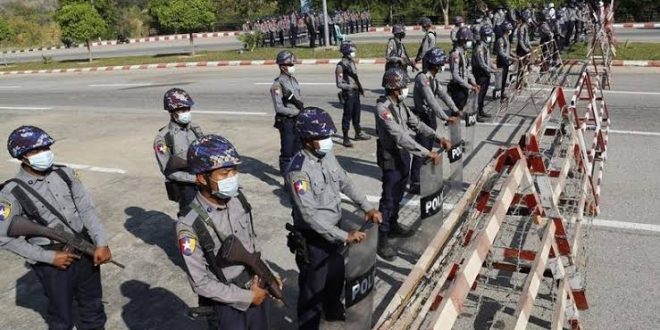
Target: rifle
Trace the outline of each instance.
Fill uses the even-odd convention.
[[[90,242],[76,234],[71,233],[58,228],[47,227],[36,223],[22,216],[15,216],[12,220],[9,226],[7,236],[11,237],[30,236],[45,237],[61,243],[73,249],[81,252],[93,258],[96,247],[90,243]],[[111,260],[110,262],[123,269],[125,266],[117,261]]]
[[[364,95],[364,90],[362,85],[356,73],[349,69],[349,67],[345,66],[344,66],[342,62],[338,63],[341,65],[344,73],[353,79],[354,79],[358,87],[358,90],[361,95]]]
[[[169,159],[163,172],[167,175],[182,170],[187,170],[188,166],[187,160],[181,157],[172,155]]]
[[[283,91],[282,101],[285,107],[289,104],[291,104],[295,106],[298,110],[302,111],[304,108],[303,102],[299,100],[295,97],[291,91],[286,90],[286,92]]]

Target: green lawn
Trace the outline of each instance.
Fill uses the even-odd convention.
[[[224,51],[200,52],[194,58],[185,54],[171,55],[118,57],[114,58],[98,59],[89,64],[86,60],[76,61],[56,61],[46,64],[40,62],[22,63],[5,67],[0,66],[0,71],[56,69],[127,65],[184,62],[209,61],[238,60],[263,60],[274,59],[281,48],[258,48],[254,52]],[[660,60],[660,43],[632,43],[626,44],[622,43],[617,46],[617,59],[628,60]],[[340,57],[339,51],[332,49],[312,49],[305,47],[292,49],[298,59],[331,59]],[[359,58],[384,58],[385,45],[381,43],[371,43],[369,44],[359,44],[357,53]],[[562,57],[566,59],[579,59],[584,58],[586,51],[586,45],[575,45]],[[418,43],[406,43],[409,54],[414,57],[418,47]],[[451,46],[447,43],[439,43],[438,46],[449,52]]]

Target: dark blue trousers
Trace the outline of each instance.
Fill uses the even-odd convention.
[[[299,136],[295,128],[295,123],[296,119],[283,116],[276,116],[274,126],[279,130],[280,136],[280,147],[279,166],[282,176],[285,176],[290,162],[294,155],[299,151],[301,144]]]
[[[199,306],[213,306],[216,313],[215,318],[208,320],[208,326],[209,330],[222,330],[226,329],[237,330],[269,330],[268,311],[268,307],[269,303],[268,299],[264,300],[262,304],[258,306],[252,306],[245,311],[241,311],[227,305],[214,302],[210,299],[199,296]]]
[[[100,273],[100,267],[94,267],[91,257],[83,256],[65,270],[61,270],[48,264],[38,263],[32,266],[44,289],[48,302],[47,322],[50,330],[72,329],[74,325],[73,312],[74,299],[77,303],[77,313],[79,320],[75,324],[78,329],[96,329],[103,328],[107,319],[102,302],[102,289]]]
[[[410,182],[411,186],[420,186],[420,170],[425,160],[425,158],[414,156],[413,157],[410,175]],[[437,128],[437,120],[435,115],[426,113],[421,113],[417,115],[421,121],[434,130],[438,129]],[[425,136],[421,134],[416,134],[415,140],[420,144],[426,148],[430,150],[433,146],[436,138]]]
[[[352,91],[344,92],[343,93],[345,100],[343,107],[342,124],[342,131],[346,136],[350,128],[351,121],[356,134],[361,130],[360,124],[361,110],[360,95],[358,91]]]
[[[462,111],[466,104],[467,104],[467,100],[469,95],[469,89],[462,86],[457,83],[451,82],[448,85],[448,92],[452,100],[455,104],[458,109]]]
[[[307,242],[309,263],[305,264],[300,260],[296,260],[300,272],[298,281],[299,285],[299,294],[297,307],[298,317],[298,329],[313,330],[319,329],[322,312],[328,317],[335,318],[345,313],[341,298],[344,282],[344,257],[339,253],[340,245],[335,243],[331,243],[316,235],[303,234]]]
[[[379,206],[379,210],[382,214],[382,222],[379,226],[379,232],[388,233],[391,226],[398,222],[400,203],[402,200],[410,173],[411,159],[410,155],[404,151],[399,151],[399,155],[395,160],[395,164],[394,168],[382,168],[382,194]]]

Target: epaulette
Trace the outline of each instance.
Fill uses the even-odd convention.
[[[386,96],[381,96],[377,99],[377,103],[382,103],[386,106],[389,106],[389,103],[392,101]]]
[[[290,163],[287,172],[296,171],[300,171],[302,168],[304,163],[305,157],[304,153],[300,152],[298,152],[293,158]]]

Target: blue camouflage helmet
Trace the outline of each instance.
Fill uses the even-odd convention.
[[[332,119],[326,111],[317,107],[308,107],[301,111],[296,120],[296,128],[299,134],[302,139],[315,138],[324,138],[332,136],[337,131]]]
[[[481,26],[480,32],[479,30],[481,40],[484,41],[486,40],[486,37],[492,37],[494,33],[493,28],[488,24]]]
[[[460,42],[463,41],[468,41],[473,40],[473,36],[471,31],[469,30],[471,29],[466,26],[464,26],[460,28],[456,34],[456,40]]]
[[[432,24],[432,20],[427,17],[422,17],[420,20],[419,25],[423,27],[430,27]]]
[[[194,141],[189,147],[187,155],[187,159],[190,173],[197,174],[208,172],[219,168],[232,167],[241,164],[240,156],[234,146],[225,138],[221,136],[213,134],[208,134]]]
[[[344,55],[348,55],[352,52],[356,51],[356,47],[353,43],[349,42],[344,42],[340,47],[340,52]]]
[[[400,68],[395,67],[387,70],[384,74],[382,82],[382,87],[388,90],[402,89],[407,87],[409,83],[409,78],[406,72]]]
[[[503,31],[509,32],[513,30],[513,24],[511,22],[507,21],[504,21],[500,26]]]
[[[44,131],[40,128],[33,126],[21,126],[13,131],[9,136],[7,144],[8,150],[10,154],[13,158],[19,159],[26,153],[32,150],[51,146],[56,141]]]
[[[283,50],[278,53],[276,60],[277,65],[294,65],[296,61],[295,56],[293,53],[287,50]]]
[[[190,96],[185,90],[178,88],[173,88],[165,92],[163,102],[164,106],[164,110],[171,112],[182,108],[189,108],[193,106],[194,102]]]
[[[455,16],[453,20],[453,24],[456,25],[464,23],[464,18],[461,16]]]
[[[443,66],[446,62],[446,55],[445,51],[438,47],[434,47],[425,53],[423,59],[423,63],[424,67],[433,66]]]
[[[403,33],[404,35],[405,33],[405,28],[404,26],[400,24],[397,24],[393,26],[392,30],[392,34],[394,35]]]

